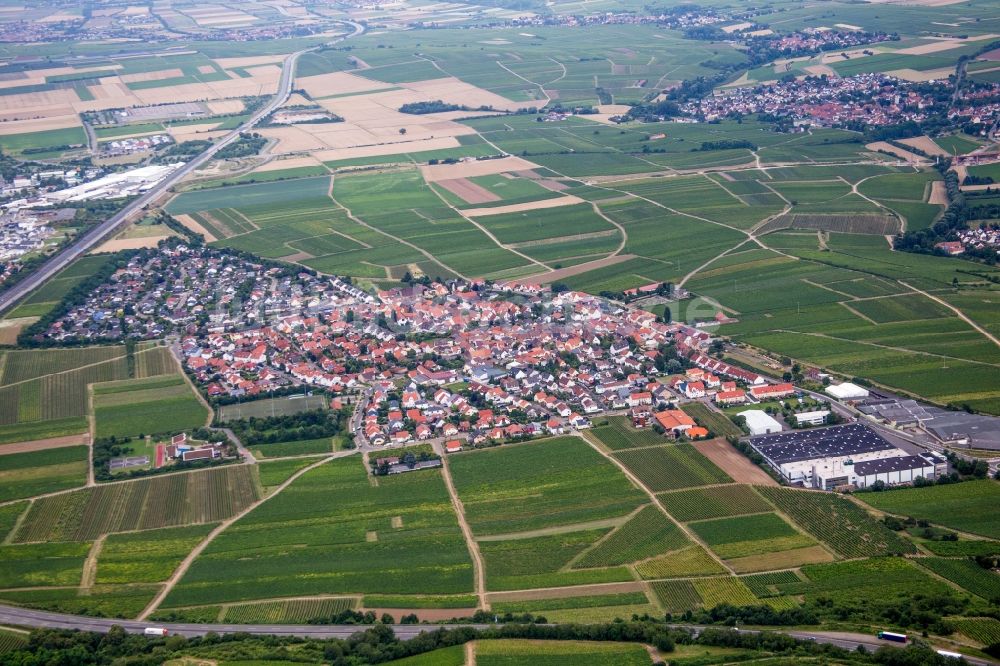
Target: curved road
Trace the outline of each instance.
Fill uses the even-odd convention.
[[[319,47],[300,50],[290,55],[283,62],[282,73],[276,94],[269,102],[256,112],[247,121],[133,201],[116,214],[92,228],[54,256],[25,279],[0,295],[0,312],[7,310],[21,299],[39,287],[47,280],[95,246],[130,219],[132,215],[156,199],[186,176],[213,158],[216,153],[237,139],[240,133],[250,130],[263,118],[282,105],[290,95],[294,79],[295,64],[302,55]],[[327,44],[334,44],[362,34],[366,28],[360,24],[344,20],[354,31]]]
[[[0,605],[0,625],[87,631],[105,633],[115,626],[119,626],[131,633],[141,633],[148,627],[165,628],[170,633],[191,637],[204,635],[210,632],[223,634],[240,632],[257,635],[276,635],[323,639],[330,638],[346,638],[365,629],[366,625],[297,625],[161,623],[86,617]],[[868,635],[834,632],[814,632],[794,630],[776,631],[801,640],[811,640],[852,650],[864,645],[868,650],[884,646],[900,647],[893,643],[887,643]],[[423,632],[443,628],[471,627],[477,629],[485,629],[495,625],[472,624],[454,625],[398,625],[390,625],[397,637],[403,640],[411,639]],[[982,666],[992,666],[995,662],[966,656],[966,663]],[[696,634],[710,627],[694,625],[668,625],[674,628],[693,630]],[[754,630],[740,630],[749,633],[759,633]]]

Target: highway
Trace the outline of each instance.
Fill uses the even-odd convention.
[[[313,47],[290,54],[283,62],[282,72],[277,91],[271,100],[251,116],[247,121],[127,205],[121,211],[82,234],[27,277],[0,295],[0,313],[4,312],[71,263],[94,247],[130,220],[132,216],[154,201],[189,174],[212,159],[216,153],[238,139],[240,133],[250,130],[263,118],[285,103],[290,95],[294,81],[295,64],[302,55],[320,47]],[[350,21],[343,22],[353,28],[353,32],[331,41],[328,45],[334,44],[364,33],[364,26]]]
[[[323,639],[332,638],[346,638],[365,629],[365,625],[278,625],[256,624],[205,624],[144,622],[86,617],[0,605],[0,625],[88,631],[103,633],[118,625],[130,633],[141,633],[148,627],[164,628],[170,633],[191,637],[204,635],[210,632],[221,634],[242,632],[257,635],[276,635]],[[873,636],[853,633],[791,630],[784,631],[775,629],[775,633],[782,633],[801,640],[808,640],[854,650],[863,645],[866,649],[873,650],[883,646],[896,647],[900,645],[879,640]],[[442,628],[451,629],[461,627],[485,629],[495,625],[470,624],[456,625],[398,625],[390,625],[397,637],[403,640],[411,639],[423,632]],[[709,627],[697,625],[681,625],[671,624],[671,628],[691,630],[696,634],[708,628],[725,629],[725,627]],[[966,663],[982,666],[994,666],[996,662],[966,656]],[[755,630],[741,630],[747,633],[759,633]]]

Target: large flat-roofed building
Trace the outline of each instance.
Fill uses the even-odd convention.
[[[918,477],[932,479],[947,469],[946,461],[929,454],[915,456],[897,447],[863,424],[854,423],[821,428],[792,431],[750,438],[751,446],[777,471],[789,482],[827,490],[843,486],[867,487],[879,479],[888,485],[909,483]]]

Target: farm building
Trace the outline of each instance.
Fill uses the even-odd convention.
[[[838,400],[857,400],[869,397],[868,390],[849,382],[843,382],[843,383],[826,387],[825,392]]]
[[[929,454],[914,456],[890,443],[874,431],[861,424],[855,423],[810,430],[788,432],[751,438],[750,445],[787,481],[825,490],[846,486],[866,487],[879,480],[889,485],[908,483],[921,476],[930,479],[947,471],[946,459]]]
[[[738,416],[743,416],[746,421],[746,425],[752,436],[759,436],[774,433],[778,433],[782,431],[782,426],[779,422],[762,410],[746,410],[738,413]]]

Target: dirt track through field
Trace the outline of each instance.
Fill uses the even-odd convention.
[[[779,486],[775,480],[731,446],[725,439],[717,438],[712,440],[702,440],[693,443],[694,448],[719,467],[738,483],[768,486]]]
[[[88,444],[88,438],[85,433],[73,435],[0,445],[0,456],[19,453],[32,452],[65,447],[72,446],[84,445]]]
[[[490,609],[489,602],[486,595],[484,563],[477,543],[473,536],[472,532],[465,515],[464,506],[459,497],[453,483],[447,454],[439,442],[433,445],[436,453],[441,456],[442,466],[442,476],[449,494],[452,505],[474,566],[474,576],[479,608],[486,610]]]

